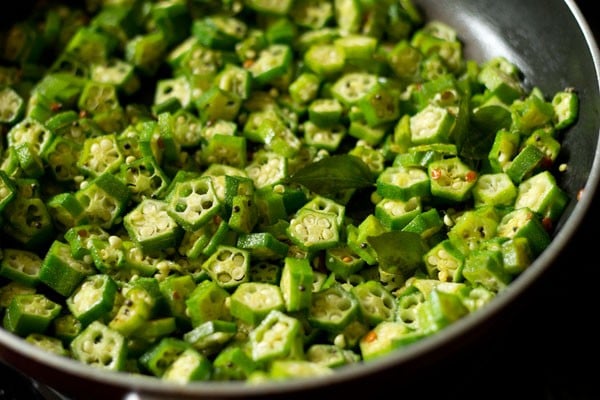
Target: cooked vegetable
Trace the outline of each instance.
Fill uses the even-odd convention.
[[[327,0],[163,1],[85,1],[86,8],[42,1],[26,21],[7,28],[0,45],[0,311],[4,328],[40,348],[97,367],[182,383],[206,380],[262,381],[328,375],[347,365],[383,357],[430,336],[492,302],[546,249],[569,200],[557,177],[562,135],[577,121],[580,100],[574,87],[547,94],[527,86],[518,66],[501,55],[479,64],[464,57],[460,32],[440,21],[427,21],[410,0]],[[60,17],[44,30],[46,13]],[[69,16],[85,16],[74,26]]]

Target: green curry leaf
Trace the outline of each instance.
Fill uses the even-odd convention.
[[[313,163],[307,165],[300,169],[289,178],[290,183],[294,183],[299,184],[320,195],[334,194],[347,189],[361,189],[374,185],[373,173],[365,163],[358,157],[346,154],[329,156]]]

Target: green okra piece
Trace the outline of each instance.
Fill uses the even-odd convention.
[[[381,222],[383,226],[390,230],[401,230],[413,219],[418,215],[423,212],[422,205],[422,201],[420,197],[414,197],[405,201],[396,199],[384,198],[376,204],[374,214]]]
[[[41,293],[23,293],[14,296],[7,308],[6,308],[3,320],[3,327],[10,332],[20,336],[24,337],[32,333],[45,333],[52,322],[61,312],[62,306]]]
[[[452,202],[462,202],[471,197],[471,192],[477,181],[478,177],[478,173],[458,157],[452,157],[441,160],[432,162],[427,166],[430,185],[431,195]]]
[[[335,368],[361,361],[361,356],[353,350],[344,349],[332,344],[325,344],[315,343],[306,350],[306,360],[331,368]]]
[[[253,260],[282,260],[288,253],[289,245],[283,241],[279,240],[272,234],[268,232],[254,232],[256,233],[239,234],[236,244],[236,247],[243,249],[248,250]]]
[[[377,177],[376,184],[376,192],[384,198],[407,201],[412,198],[418,197],[425,198],[431,195],[430,183],[430,178],[427,172],[421,168],[413,167],[408,167],[390,166],[385,168],[381,174]]]
[[[350,275],[358,273],[365,265],[365,261],[361,258],[346,244],[343,243],[338,246],[326,249],[325,252],[325,264],[326,268],[337,276],[343,279],[347,279]]]
[[[391,321],[395,319],[396,309],[396,302],[394,297],[390,291],[384,287],[382,283],[374,280],[370,280],[361,283],[355,286],[350,289],[358,301],[361,318],[370,326],[374,326],[383,321]]]
[[[211,377],[213,368],[210,359],[205,355],[193,349],[189,348],[181,353],[167,368],[161,378],[166,381],[172,381],[181,384],[196,381],[206,381]]]
[[[169,202],[168,203],[167,211],[176,222],[186,230],[196,230],[221,211],[221,203],[217,197],[211,178],[208,175],[199,177],[176,183],[168,195]]]
[[[285,257],[283,267],[279,284],[285,304],[285,309],[289,312],[293,312],[307,309],[311,306],[312,288],[314,279],[314,275],[312,267],[308,259],[300,259],[289,257]]]
[[[216,354],[233,339],[237,332],[237,325],[235,321],[211,320],[194,327],[193,329],[183,334],[183,339],[187,342],[191,344],[191,346],[202,354],[208,356],[213,356]]]
[[[272,310],[284,311],[286,306],[281,287],[273,284],[254,282],[244,282],[237,287],[231,296],[230,305],[230,311],[232,316],[246,323],[253,325],[258,325]]]
[[[139,361],[143,369],[155,376],[161,377],[172,363],[186,350],[190,348],[190,344],[181,339],[171,338],[163,338],[153,345],[139,357]]]
[[[50,246],[43,260],[40,270],[39,277],[40,281],[53,290],[65,297],[70,296],[83,280],[95,272],[93,264],[85,261],[76,259],[72,254],[70,245],[55,239]]]
[[[228,245],[219,245],[214,252],[202,263],[202,269],[206,271],[211,278],[221,286],[226,289],[234,289],[241,284],[248,281],[248,272],[250,261],[250,252],[247,250]]]
[[[181,236],[182,231],[175,219],[168,213],[168,202],[148,198],[144,198],[138,205],[123,217],[123,225],[133,240],[145,251],[157,251],[176,247]]]
[[[527,144],[516,154],[510,164],[506,169],[506,173],[511,179],[517,185],[532,175],[537,171],[544,160],[544,152],[539,147],[532,144]]]
[[[434,246],[424,255],[424,262],[430,277],[435,278],[442,282],[460,282],[462,279],[462,269],[464,265],[464,255],[449,239],[445,239]]]
[[[75,359],[85,364],[102,369],[117,371],[124,371],[127,349],[126,341],[123,335],[98,321],[93,321],[74,338],[70,345],[71,353]]]
[[[570,127],[576,120],[579,113],[579,106],[580,102],[578,93],[568,87],[567,89],[555,93],[551,100],[551,103],[554,109],[554,116],[553,123],[555,128],[560,130]]]
[[[66,299],[66,304],[69,310],[76,319],[85,327],[94,321],[103,319],[113,309],[118,289],[117,283],[109,276],[105,274],[95,274],[85,277],[75,290]]]
[[[265,316],[255,329],[252,330],[249,335],[249,343],[250,353],[253,361],[261,363],[268,362],[278,359],[298,357],[302,352],[302,341],[301,324],[299,320],[280,311],[276,310],[272,310]]]
[[[247,379],[258,367],[247,352],[240,346],[233,345],[227,346],[216,355],[213,362],[213,376],[216,380],[223,381],[239,381]]]
[[[505,289],[512,279],[510,274],[505,271],[503,264],[502,251],[482,249],[475,249],[466,255],[464,268],[462,273],[466,281],[474,285],[480,285],[493,292],[498,293]]]
[[[15,248],[4,248],[2,258],[0,258],[0,275],[14,282],[33,288],[40,282],[40,271],[44,260],[36,253],[32,251]]]
[[[319,291],[312,294],[311,304],[308,310],[308,320],[311,326],[331,332],[340,332],[355,319],[359,316],[359,302],[354,294],[344,289],[341,285],[336,283],[325,289]]]
[[[513,239],[519,237],[523,237],[527,239],[530,248],[534,255],[539,255],[550,243],[551,239],[550,235],[542,222],[541,217],[528,207],[519,207],[503,216],[497,227],[497,232],[498,236]]]
[[[130,197],[130,193],[126,185],[115,176],[107,171],[94,178],[85,186],[74,193],[76,197],[84,209],[84,214],[90,224],[95,224],[104,229],[109,229],[116,223],[125,209]]]
[[[226,302],[229,302],[230,293],[224,289],[215,282],[211,280],[206,280],[197,284],[185,301],[186,311],[186,315],[188,316],[193,327],[197,326],[207,321],[214,320],[230,320],[231,316]]]
[[[13,181],[4,170],[0,169],[0,213],[7,206],[16,195],[16,189],[15,185]]]
[[[412,331],[403,324],[395,321],[383,321],[378,324],[361,338],[359,345],[361,355],[363,360],[368,361],[381,357],[388,354],[398,348],[401,345],[396,341],[412,333]]]
[[[528,208],[537,214],[542,218],[547,219],[548,226],[552,228],[552,223],[557,222],[565,209],[569,198],[568,194],[561,188],[557,184],[556,179],[549,170],[543,170],[520,183],[517,187],[518,191],[514,206],[516,208]]]
[[[497,173],[481,174],[478,178],[472,190],[472,195],[475,206],[484,205],[489,205],[503,207],[508,207],[514,204],[517,194],[517,188],[507,173]]]

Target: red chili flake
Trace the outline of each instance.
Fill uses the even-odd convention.
[[[62,104],[57,102],[52,102],[50,106],[51,111],[53,112],[57,112],[61,110],[62,108]]]
[[[251,67],[255,62],[253,59],[245,59],[243,63],[243,67],[247,69]]]
[[[550,232],[553,228],[553,224],[552,219],[548,217],[544,217],[541,222],[544,227],[546,231]]]
[[[88,235],[88,231],[82,229],[78,231],[78,236],[83,237],[87,237]]]
[[[472,182],[476,180],[477,178],[477,174],[475,171],[471,170],[466,173],[465,178],[467,182]]]
[[[431,170],[431,178],[435,180],[441,178],[442,174],[442,173],[441,169],[437,168]]]
[[[543,157],[540,164],[542,168],[547,169],[548,169],[552,166],[553,162],[553,160],[549,157]]]
[[[160,136],[157,140],[157,144],[160,149],[164,149],[165,148],[165,144],[163,138],[161,137]]]
[[[371,343],[377,340],[377,333],[374,331],[370,331],[364,336],[363,340],[368,343]]]
[[[79,113],[79,117],[82,118],[86,118],[88,116],[88,112],[84,110],[81,110]]]

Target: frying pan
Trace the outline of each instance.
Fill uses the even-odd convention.
[[[548,94],[570,87],[576,88],[580,98],[580,115],[577,122],[565,135],[559,162],[568,164],[568,169],[557,177],[559,183],[569,194],[571,199],[563,216],[555,228],[552,244],[506,290],[483,309],[456,322],[439,333],[388,356],[363,364],[350,366],[328,377],[265,383],[253,387],[239,382],[199,382],[183,386],[149,377],[108,372],[92,368],[75,361],[44,352],[0,328],[0,360],[54,391],[73,399],[185,399],[298,398],[334,396],[356,392],[399,394],[414,381],[422,382],[435,365],[474,345],[481,336],[490,335],[517,308],[519,303],[551,268],[565,268],[567,261],[563,254],[574,239],[582,237],[582,224],[590,217],[600,179],[600,149],[598,141],[600,129],[600,55],[590,28],[576,3],[571,0],[454,0],[450,1],[428,0],[413,0],[422,9],[427,19],[439,19],[456,28],[465,45],[466,56],[481,62],[500,54],[514,62],[524,74],[526,86],[539,88]],[[455,379],[469,379],[447,371]],[[4,10],[2,20],[11,19]]]

